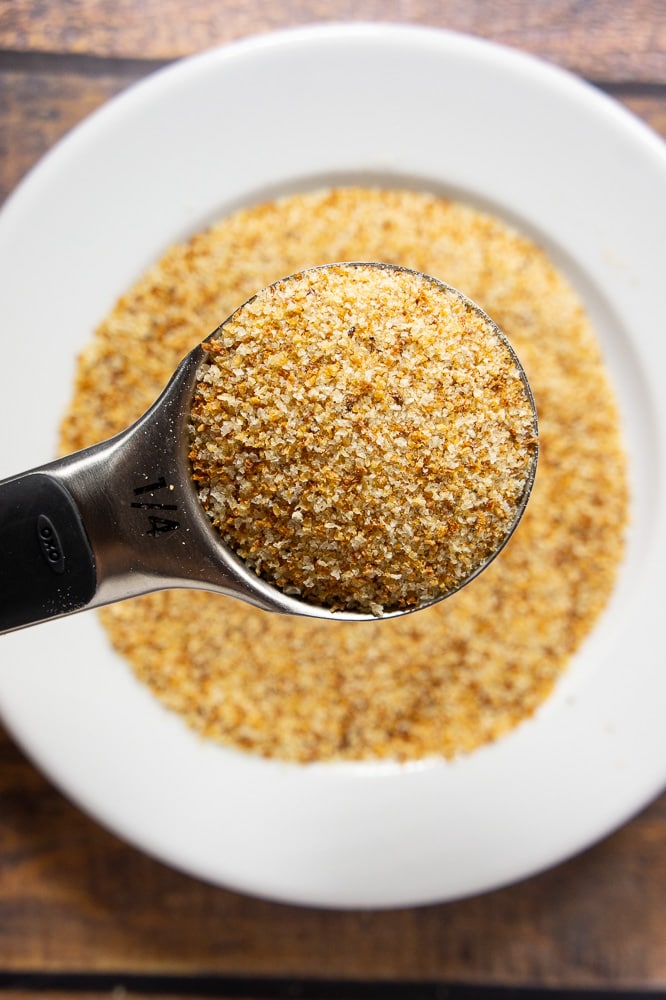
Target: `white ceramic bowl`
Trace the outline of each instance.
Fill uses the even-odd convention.
[[[666,773],[664,608],[666,419],[664,382],[663,235],[666,230],[666,151],[660,140],[618,105],[568,74],[494,44],[433,30],[379,25],[340,25],[267,35],[181,62],[134,87],[73,131],[25,180],[0,214],[0,345],[0,413],[7,429],[0,446],[0,475],[9,475],[52,457],[57,426],[69,395],[75,355],[116,298],[167,246],[243,203],[332,182],[368,182],[421,187],[463,198],[507,218],[543,244],[580,292],[595,323],[617,388],[631,459],[633,502],[629,552],[611,606],[538,716],[501,741],[455,763],[294,766],[256,759],[203,742],[157,703],[111,652],[94,615],[82,615],[1,638],[0,703],[4,722],[30,756],[72,799],[127,840],[177,867],[226,886],[287,901],[339,907],[380,907],[445,900],[499,886],[561,861],[622,823],[662,789]]]

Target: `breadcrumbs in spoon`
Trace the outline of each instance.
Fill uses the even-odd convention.
[[[508,539],[521,513],[534,476],[537,448],[535,413],[529,386],[513,351],[494,323],[475,305],[451,287],[417,272],[392,266],[354,263],[309,269],[269,286],[238,310],[205,344],[206,359],[198,371],[191,412],[189,457],[201,502],[223,539],[259,576],[286,593],[326,608],[374,614],[414,609],[452,594],[483,569]]]

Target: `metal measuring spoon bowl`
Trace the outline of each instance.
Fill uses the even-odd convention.
[[[114,438],[0,483],[0,633],[164,588],[195,588],[239,598],[263,610],[340,621],[362,621],[390,618],[425,607],[455,592],[485,569],[511,536],[525,509],[535,476],[538,450],[536,412],[526,375],[505,337],[480,309],[450,286],[417,272],[382,264],[353,263],[314,268],[282,280],[250,299],[183,360],[160,397],[136,423]],[[344,591],[333,600],[321,600],[321,588],[308,600],[308,586],[283,585],[280,573],[267,573],[239,554],[243,542],[227,541],[201,485],[202,471],[192,459],[197,423],[202,419],[201,387],[210,384],[210,360],[237,351],[238,328],[244,345],[234,366],[242,363],[255,327],[267,322],[274,336],[277,322],[284,320],[288,332],[294,332],[299,303],[306,303],[307,336],[327,337],[328,358],[340,358],[330,343],[333,327],[324,313],[331,303],[319,294],[362,279],[366,284],[375,278],[390,282],[389,288],[408,289],[414,311],[419,302],[446,295],[464,315],[489,329],[498,349],[507,355],[512,376],[517,378],[529,418],[519,489],[502,530],[487,551],[467,565],[463,577],[444,589],[424,589],[425,596],[402,603],[344,603]],[[299,583],[308,542],[300,526],[302,503],[291,509],[290,526],[294,534],[292,567]],[[354,349],[367,351],[369,367],[377,359],[377,330],[363,330],[348,322],[344,334],[350,341],[365,335],[366,342]],[[353,430],[368,426],[367,414],[342,394],[340,419]],[[403,346],[411,320],[409,310],[401,306],[401,320],[390,332]],[[321,475],[321,464],[311,470],[312,491]],[[363,546],[354,551],[361,570],[366,551]],[[304,443],[304,455],[312,454],[313,434]],[[386,289],[382,288],[378,303],[386,311]],[[385,549],[391,557],[392,536],[385,537]],[[398,560],[390,577],[400,578]],[[390,365],[401,361],[401,346]],[[374,465],[380,468],[384,457],[380,454]],[[423,461],[413,473],[423,473]],[[252,496],[254,483],[244,490]],[[322,331],[312,332],[321,320]]]

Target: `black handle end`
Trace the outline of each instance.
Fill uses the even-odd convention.
[[[92,600],[96,590],[96,577],[94,556],[76,506],[65,488],[47,474],[34,472],[0,484],[0,633],[80,610]]]

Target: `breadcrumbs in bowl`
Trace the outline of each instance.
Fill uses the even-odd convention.
[[[347,263],[301,271],[260,291],[203,344],[205,358],[197,373],[190,419],[190,460],[201,503],[226,543],[251,568],[276,588],[320,607],[375,615],[418,608],[452,594],[479,572],[505,543],[522,511],[533,478],[537,447],[533,400],[520,365],[505,338],[484,313],[454,289],[427,276],[389,265]]]
[[[469,207],[425,193],[351,188],[296,195],[241,211],[171,250],[120,300],[80,358],[74,397],[62,427],[62,449],[75,450],[122,430],[151,404],[182,357],[253,293],[286,275],[335,260],[374,260],[401,265],[443,279],[480,305],[502,328],[526,370],[539,414],[539,467],[530,503],[517,530],[498,558],[473,583],[444,602],[406,618],[360,624],[334,624],[266,614],[235,601],[200,592],[167,591],[109,607],[100,613],[114,648],[129,661],[138,678],[203,736],[252,753],[300,762],[346,759],[451,757],[495,740],[535,712],[594,626],[611,593],[622,557],[628,504],[626,463],[615,400],[597,342],[578,297],[540,249],[500,220]]]

